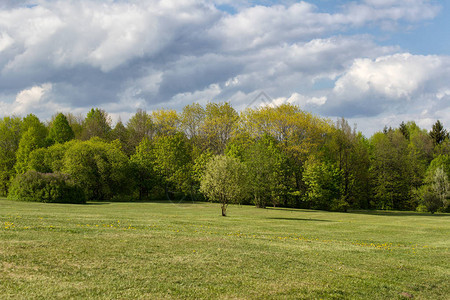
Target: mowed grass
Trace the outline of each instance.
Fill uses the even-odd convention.
[[[449,299],[450,291],[450,238],[450,218],[448,214],[424,214],[393,212],[364,212],[342,213],[288,209],[259,209],[249,206],[229,206],[229,217],[221,217],[219,204],[204,203],[95,203],[79,205],[28,203],[0,200],[0,299],[50,299],[83,298],[106,299],[158,299],[162,298],[185,299],[211,298],[232,299],[300,299],[338,299],[353,298],[376,299],[399,299],[411,297],[418,299]]]

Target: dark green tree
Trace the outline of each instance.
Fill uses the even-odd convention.
[[[445,139],[449,137],[447,130],[445,130],[443,125],[438,119],[435,124],[432,127],[432,129],[429,134],[433,141],[435,145],[438,145],[442,143]]]
[[[304,201],[308,203],[310,208],[319,209],[345,211],[349,206],[343,195],[342,189],[343,185],[343,172],[335,163],[323,162],[312,156],[305,164],[303,175],[303,179],[307,188],[304,197]]]
[[[76,184],[82,187],[88,200],[110,200],[114,197],[127,196],[133,186],[132,177],[130,171],[128,158],[121,150],[119,145],[115,142],[109,143],[103,141],[95,138],[84,142],[78,141],[74,143],[66,150],[64,155],[62,172],[69,174]]]
[[[136,153],[130,157],[130,161],[133,172],[135,178],[135,182],[138,189],[139,195],[140,201],[149,197],[149,193],[158,182],[154,169],[155,165],[154,161],[152,143],[147,139],[149,138],[144,138],[141,142],[136,148]]]
[[[55,143],[64,143],[71,140],[75,138],[75,134],[70,126],[68,121],[65,115],[61,113],[58,113],[51,124],[49,132],[49,139]]]
[[[118,140],[124,152],[129,155],[134,152],[134,148],[131,148],[129,142],[129,133],[128,129],[124,126],[121,120],[119,120],[116,124],[114,128],[111,132],[111,140]]]
[[[399,130],[405,138],[409,140],[410,136],[408,126],[402,121],[400,125],[399,126]]]
[[[265,208],[270,201],[275,206],[280,203],[286,189],[283,183],[284,174],[283,173],[283,168],[287,162],[287,159],[279,148],[275,139],[266,135],[263,138],[258,140],[247,148],[243,155],[245,165],[246,163],[248,179],[247,179],[249,192],[252,196],[255,205],[260,208]]]
[[[107,113],[103,110],[98,108],[93,108],[88,112],[83,124],[83,130],[81,136],[82,140],[88,140],[94,137],[98,137],[105,140],[109,140],[111,131],[111,119]]]
[[[370,170],[371,182],[373,193],[373,198],[372,207],[380,209],[406,209],[410,200],[412,186],[410,181],[411,177],[411,163],[408,158],[408,142],[400,132],[396,131],[389,131],[386,133],[377,133],[372,136],[370,140],[371,148],[371,163]]]
[[[154,160],[154,168],[155,172],[160,179],[160,184],[164,189],[167,197],[171,197],[170,192],[182,192],[186,194],[192,192],[192,148],[184,134],[178,133],[174,135],[164,136],[159,136],[154,139],[152,149]]]

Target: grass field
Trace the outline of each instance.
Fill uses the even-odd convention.
[[[287,209],[259,209],[248,206],[229,206],[228,217],[221,217],[219,204],[199,203],[172,204],[168,203],[93,203],[86,205],[65,205],[15,202],[0,199],[0,299],[40,299],[91,298],[100,299],[217,298],[228,299],[297,298],[332,299],[353,298],[376,299],[399,299],[411,297],[418,299],[450,299],[450,216],[395,212],[364,212],[342,213]]]

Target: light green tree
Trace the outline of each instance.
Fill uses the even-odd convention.
[[[33,150],[44,147],[46,142],[45,140],[46,136],[45,137],[46,132],[41,130],[37,127],[32,126],[22,135],[16,155],[16,159],[15,170],[17,174],[21,174],[27,171],[28,167],[29,157]]]
[[[201,138],[201,129],[203,125],[205,118],[205,109],[201,105],[197,103],[193,103],[193,104],[185,106],[180,116],[181,128],[188,138],[192,144],[199,148],[201,148],[202,143]]]
[[[218,202],[221,204],[222,216],[226,216],[227,207],[231,203],[237,203],[246,196],[248,190],[245,182],[246,180],[246,170],[245,165],[235,158],[222,155],[218,155],[211,159],[207,164],[205,172],[202,177],[200,188],[200,191],[212,201]]]
[[[205,114],[205,119],[200,130],[202,137],[202,139],[205,143],[204,147],[209,149],[216,154],[223,154],[228,142],[232,137],[235,130],[238,124],[239,116],[235,109],[227,102],[221,103],[213,103],[211,102],[206,105]]]
[[[433,162],[430,166],[427,171],[427,175],[425,179],[425,184],[418,190],[418,194],[420,198],[418,203],[422,204],[417,208],[419,209],[424,206],[429,212],[433,213],[440,210],[444,211],[449,208],[450,189],[450,185],[447,172],[444,168],[444,165],[439,164],[446,161],[441,156],[440,158],[433,160]]]
[[[150,115],[145,111],[141,109],[138,109],[133,117],[131,117],[126,126],[129,134],[129,146],[128,148],[132,149],[132,153],[134,153],[135,149],[141,142],[145,138],[151,141],[153,138],[155,130],[153,122]]]

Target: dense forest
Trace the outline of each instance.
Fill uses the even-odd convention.
[[[286,104],[276,107],[264,107],[237,112],[228,102],[222,103],[209,103],[204,107],[198,104],[187,105],[180,113],[173,110],[160,110],[149,113],[139,109],[125,125],[120,120],[114,127],[106,111],[97,108],[92,109],[85,117],[58,113],[48,123],[44,123],[32,114],[25,117],[7,116],[0,119],[0,195],[28,201],[83,203],[90,200],[117,201],[128,201],[169,198],[220,201],[225,207],[230,202],[252,203],[259,207],[276,206],[345,211],[349,209],[385,209],[429,211],[445,211],[449,209],[450,143],[448,133],[438,120],[430,132],[420,128],[413,122],[401,123],[398,128],[386,128],[367,138],[350,126],[344,118],[335,122],[315,116],[293,105]]]

